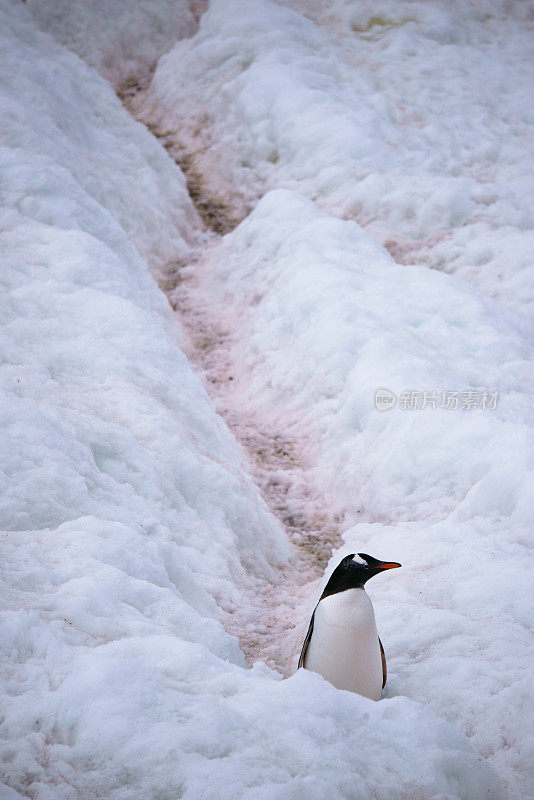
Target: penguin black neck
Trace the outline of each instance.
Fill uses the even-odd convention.
[[[321,596],[320,600],[334,594],[352,589],[360,589],[364,590],[364,586],[366,582],[372,575],[367,570],[352,568],[342,568],[340,565],[331,576]],[[360,566],[355,564],[354,567]]]

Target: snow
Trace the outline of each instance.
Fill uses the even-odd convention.
[[[532,32],[526,4],[447,2],[300,3],[296,6],[323,22],[322,26],[269,0],[213,0],[195,37],[179,42],[159,63],[142,111],[144,118],[166,132],[176,131],[211,194],[230,202],[236,217],[243,218],[266,190],[279,187],[298,190],[338,216],[358,220],[403,263],[419,262],[440,270],[458,273],[513,310],[532,315],[532,215],[526,199],[533,192],[531,117],[533,103]]]
[[[52,714],[46,692],[37,692],[30,711],[27,696],[17,724],[34,730],[34,739],[44,735],[49,739],[53,794],[46,794],[44,785],[40,796],[89,796],[131,799],[181,796],[188,799],[221,797],[221,792],[253,800],[346,798],[383,800],[409,791],[412,797],[483,798],[500,796],[482,764],[467,751],[462,737],[428,711],[402,698],[378,704],[351,693],[340,693],[311,672],[301,672],[287,681],[275,680],[260,667],[247,672],[234,665],[223,665],[198,644],[187,647],[173,636],[119,640],[83,655],[75,653],[72,674],[56,689]],[[32,773],[40,774],[40,766],[29,744],[18,756]],[[59,719],[53,727],[58,708]]]
[[[130,0],[126,3],[117,0],[24,0],[42,29],[53,35],[56,40],[75,52],[87,63],[93,67],[117,88],[124,89],[130,84],[146,84],[159,57],[171,48],[177,40],[192,35],[197,28],[195,2],[187,0]]]
[[[338,3],[329,30],[273,3],[238,4],[214,0],[196,35],[163,58],[146,106],[173,135],[193,136],[198,105],[205,103],[205,136],[213,136],[211,154],[196,164],[209,192],[232,193],[240,214],[269,186],[269,142],[247,117],[230,123],[201,96],[201,72],[219,51],[224,79],[232,46],[236,75],[261,47],[273,76],[313,79],[318,81],[296,104],[309,105],[310,138],[301,155],[309,174],[294,167],[302,117],[296,112],[275,181],[288,186],[265,195],[248,218],[220,242],[207,235],[186,191],[184,176],[157,141],[125,111],[95,67],[118,86],[126,80],[142,80],[171,39],[193,33],[189,10],[167,1],[131,4],[128,18],[114,2],[100,19],[101,5],[6,1],[0,10],[2,66],[0,131],[2,260],[0,541],[1,797],[40,800],[175,798],[217,800],[222,794],[245,800],[362,800],[503,798],[494,767],[512,799],[529,793],[524,766],[529,754],[526,626],[529,622],[527,549],[531,527],[530,405],[526,393],[530,332],[523,318],[503,308],[500,301],[515,279],[490,270],[498,300],[458,278],[421,266],[400,266],[358,223],[328,214],[344,215],[340,177],[352,162],[340,147],[359,125],[362,157],[374,171],[392,147],[375,136],[385,108],[380,93],[360,119],[340,124],[355,88],[342,80],[360,68],[342,59],[346,7]],[[266,631],[272,620],[254,597],[292,598],[297,628],[308,623],[296,586],[280,587],[279,576],[295,575],[300,557],[258,492],[251,467],[183,353],[191,343],[157,284],[178,276],[228,334],[224,345],[233,380],[224,384],[224,401],[295,443],[325,509],[306,497],[316,514],[346,514],[345,546],[332,557],[330,570],[347,548],[402,562],[403,569],[369,588],[388,658],[389,684],[380,703],[337,689],[308,670],[287,677],[258,661],[250,670],[232,632],[239,625]],[[374,410],[374,390],[499,389],[495,410]],[[322,100],[330,94],[339,106],[331,192],[318,167],[317,137],[330,113]],[[181,123],[178,119],[179,80],[165,102],[155,96],[161,75],[180,58],[190,77]],[[525,282],[515,261],[516,285],[510,306],[523,305]],[[250,166],[239,168],[239,149],[255,141],[266,157],[252,150]],[[515,253],[519,227],[510,216],[510,247]],[[361,75],[356,90],[369,100],[369,78]],[[255,81],[241,87],[254,109]],[[503,210],[513,216],[515,196],[502,197]],[[457,185],[441,166],[435,181]],[[38,26],[88,59],[90,67]],[[294,113],[281,83],[280,104]],[[316,580],[303,589],[313,604]],[[231,81],[225,99],[233,115]]]
[[[143,126],[135,123],[125,114],[110,86],[102,81],[96,83],[93,71],[15,14],[12,4],[8,3],[9,25],[3,33],[6,44],[3,55],[3,143],[15,149],[13,167],[6,172],[5,181],[13,181],[13,191],[21,193],[17,185],[19,172],[24,168],[27,194],[16,198],[22,212],[47,224],[51,212],[45,201],[51,202],[56,197],[58,225],[63,228],[80,227],[82,217],[84,229],[100,238],[120,255],[130,252],[133,245],[158,276],[169,263],[186,257],[193,242],[198,241],[199,220],[186,191],[183,175],[175,168]],[[16,167],[17,149],[30,151],[21,167]],[[59,195],[65,180],[73,184],[60,200]],[[24,58],[33,64],[33,70],[20,70]],[[14,39],[18,48],[7,47]],[[81,206],[75,215],[72,205]],[[55,182],[53,187],[45,183],[47,179]],[[121,228],[127,237],[119,235]]]

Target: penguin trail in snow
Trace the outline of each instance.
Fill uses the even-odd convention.
[[[312,615],[299,660],[298,666],[319,673],[337,688],[352,691],[374,700],[379,700],[387,677],[386,661],[383,647],[378,635],[372,603],[364,588],[364,584],[373,576],[385,570],[401,567],[398,562],[383,562],[364,553],[344,557],[331,576]]]

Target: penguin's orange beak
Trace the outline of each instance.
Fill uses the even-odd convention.
[[[383,570],[398,568],[402,566],[400,563],[396,562],[381,562],[379,566],[378,565],[378,569]]]

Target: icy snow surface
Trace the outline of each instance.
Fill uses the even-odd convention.
[[[348,6],[334,6],[324,28],[276,4],[213,2],[195,39],[181,44],[163,61],[143,113],[185,151],[206,134],[193,166],[207,196],[220,193],[232,216],[242,214],[270,184],[287,187],[267,194],[243,223],[221,242],[208,240],[186,191],[184,177],[159,144],[126,113],[103,78],[37,28],[38,22],[116,83],[145,74],[170,40],[192,32],[192,16],[181,2],[132,3],[129,17],[112,1],[106,24],[89,4],[5,0],[0,11],[0,182],[2,187],[1,480],[0,797],[38,800],[126,800],[243,798],[247,800],[485,800],[502,797],[492,764],[512,799],[526,796],[527,716],[528,535],[532,509],[528,437],[531,414],[525,393],[530,336],[525,320],[502,308],[529,305],[520,262],[488,262],[487,279],[467,276],[485,290],[421,266],[401,266],[356,222],[327,215],[358,216],[342,204],[343,176],[361,161],[380,185],[396,146],[402,201],[388,203],[383,184],[369,195],[370,209],[384,195],[385,215],[367,222],[377,239],[408,201],[419,215],[420,188],[407,200],[405,164],[411,140],[376,141],[385,98],[344,125],[323,104],[328,95],[345,109],[355,90],[368,97],[367,80],[345,50]],[[262,630],[252,595],[272,585],[298,567],[298,558],[253,482],[251,469],[182,352],[192,347],[153,279],[183,295],[189,330],[204,318],[226,333],[214,350],[226,375],[211,387],[220,409],[281,433],[280,447],[294,441],[318,496],[331,499],[322,515],[347,519],[346,546],[404,562],[402,571],[369,587],[389,659],[390,683],[380,704],[336,689],[305,670],[286,679],[260,662],[248,669],[232,632],[239,624]],[[262,46],[286,116],[287,152],[270,157],[252,149],[248,166],[240,164],[240,147],[264,147],[262,102],[277,127],[268,81],[238,88],[262,114],[259,124],[235,116],[231,82],[222,107],[203,98],[201,74],[219,53],[223,79],[233,47],[235,75],[251,73]],[[373,394],[376,389],[499,389],[495,410],[374,411]],[[509,220],[512,253],[522,252],[514,186],[506,192],[497,201]],[[338,140],[322,167],[318,132],[331,118]],[[307,96],[285,94],[288,67],[297,82],[311,80]],[[455,181],[439,164],[433,176],[438,194]],[[435,224],[456,235],[442,207],[430,204]],[[343,149],[358,124],[362,151],[350,154]],[[203,134],[195,132],[204,103]],[[398,235],[416,238],[409,224]],[[295,607],[305,626],[307,608]]]
[[[358,220],[403,263],[422,262],[440,270],[459,273],[510,308],[532,315],[534,302],[531,254],[534,247],[532,204],[534,151],[530,126],[534,105],[533,26],[528,14],[532,3],[470,2],[310,2],[297,3],[310,15],[319,17],[324,27],[269,0],[213,0],[195,37],[178,43],[159,63],[144,109],[144,116],[163,131],[176,130],[213,195],[231,197],[235,216],[242,217],[265,190],[276,186],[297,189],[337,215]]]

